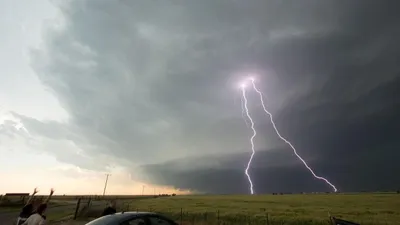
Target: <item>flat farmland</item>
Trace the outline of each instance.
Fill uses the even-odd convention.
[[[156,211],[170,216],[179,222],[182,220],[185,224],[268,224],[272,225],[279,224],[325,225],[329,224],[328,215],[330,214],[336,217],[368,225],[391,225],[400,224],[400,194],[381,194],[313,194],[291,195],[256,195],[250,196],[218,195],[180,196],[137,200],[133,200],[129,206],[131,211]]]
[[[330,214],[336,217],[367,225],[400,225],[400,194],[392,193],[364,193],[362,194],[324,194],[252,195],[201,195],[164,197],[144,196],[108,196],[104,199],[93,200],[93,209],[101,210],[105,205],[108,199],[118,199],[117,211],[153,211],[161,213],[170,217],[180,224],[185,225],[193,224],[202,225],[242,225],[246,224],[261,225],[329,225],[328,215]],[[54,196],[47,212],[50,224],[80,225],[84,224],[89,220],[56,222],[61,218],[73,214],[77,197],[88,198],[92,196]],[[0,214],[14,220],[17,215],[16,211],[12,212],[5,208],[0,208]]]

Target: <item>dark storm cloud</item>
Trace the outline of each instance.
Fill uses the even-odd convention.
[[[400,124],[398,116],[400,112],[400,101],[395,97],[400,95],[400,78],[390,83],[378,88],[363,96],[358,98],[355,103],[326,105],[316,109],[312,108],[305,112],[295,111],[287,117],[279,120],[287,129],[282,132],[290,138],[300,153],[319,176],[327,177],[341,191],[394,191],[400,186],[400,178],[394,175],[400,168],[398,161],[400,154],[397,150],[399,143],[396,132]],[[183,188],[214,193],[248,193],[247,179],[244,174],[244,169],[250,154],[241,153],[216,157],[205,157],[181,159],[161,165],[147,165],[142,168],[154,176],[146,178],[150,181],[165,185],[173,184]],[[278,149],[271,149],[267,151],[258,151],[250,171],[253,180],[256,193],[279,192],[300,192],[331,191],[330,187],[323,182],[314,178],[293,153],[291,148],[286,147]],[[346,116],[349,112],[357,112],[367,106],[363,113],[358,113],[358,117]],[[340,114],[334,120],[330,113],[336,111]],[[192,165],[204,163],[201,168],[197,168]],[[322,122],[314,121],[317,116]],[[386,100],[384,104],[381,100]]]
[[[400,36],[398,25],[400,21],[395,16],[396,12],[391,9],[391,5],[386,3],[368,6],[362,4],[358,5],[341,26],[339,32],[318,37],[298,37],[294,36],[283,38],[258,58],[260,64],[264,63],[278,75],[281,83],[278,87],[284,90],[297,89],[299,84],[309,88],[298,96],[288,99],[276,117],[278,125],[284,134],[292,140],[306,159],[312,159],[311,165],[319,175],[327,176],[342,191],[377,190],[394,190],[400,186],[400,179],[385,175],[400,169],[396,160],[400,156],[395,149],[399,144],[395,130],[400,126],[399,110],[400,82],[400,68],[396,60],[400,55],[400,48],[396,41]],[[218,192],[243,193],[248,191],[243,170],[248,156],[237,156],[238,163],[222,163],[220,170],[209,166],[197,171],[187,170],[167,170],[161,166],[146,166],[162,184],[174,184],[186,188],[209,192]],[[303,191],[326,191],[330,188],[311,176],[301,163],[288,165],[285,160],[277,160],[276,151],[259,152],[257,159],[274,158],[274,162],[255,162],[252,172],[256,185],[255,189],[260,192]],[[259,131],[273,136],[270,123],[258,127]],[[272,96],[276,92],[266,88],[267,96]],[[282,153],[287,155],[286,160],[294,158],[294,154]],[[291,152],[287,147],[279,150]],[[197,162],[208,159],[197,158]],[[229,165],[233,168],[228,169],[223,166]],[[275,165],[279,161],[283,165]],[[257,119],[261,118],[257,112]]]
[[[133,165],[152,164],[142,167],[143,175],[153,182],[210,192],[221,192],[229,187],[232,192],[244,192],[246,184],[242,171],[246,156],[239,152],[247,151],[249,131],[245,127],[240,114],[239,90],[234,89],[243,72],[259,72],[259,86],[266,93],[268,106],[276,116],[278,127],[298,147],[305,158],[310,159],[318,174],[330,176],[342,187],[354,187],[344,182],[343,168],[353,167],[349,162],[357,159],[357,168],[378,167],[394,154],[393,149],[397,144],[393,130],[399,125],[396,109],[398,105],[399,46],[400,30],[396,1],[227,1],[189,1],[173,2],[91,0],[62,2],[58,5],[64,17],[65,26],[48,29],[45,34],[46,42],[44,47],[33,52],[33,65],[41,81],[50,88],[70,115],[70,120],[62,134],[75,134],[74,144],[91,147],[86,150],[92,155],[99,152],[130,161]],[[257,96],[249,93],[250,110],[256,122],[259,135],[256,140],[257,150],[279,149],[287,153],[261,153],[254,174],[262,180],[274,178],[276,189],[308,190],[315,183],[306,172],[298,169],[299,165],[282,156],[281,164],[271,167],[270,162],[279,154],[291,155],[274,134],[267,117],[258,110]],[[163,161],[193,155],[204,155],[211,153],[233,158],[234,162],[204,160],[200,157],[196,163],[180,164],[169,170],[168,164],[153,164]],[[50,131],[54,125],[31,122],[29,128],[49,137],[58,138]],[[343,167],[340,160],[344,153],[349,156]],[[300,183],[299,178],[305,176],[308,180]],[[361,176],[359,168],[353,173]],[[287,177],[280,181],[275,177]]]
[[[289,128],[283,131],[295,144],[301,154],[318,175],[324,176],[334,183],[340,191],[373,191],[394,190],[400,186],[400,179],[392,174],[400,169],[398,161],[400,154],[397,150],[399,144],[396,131],[400,125],[399,114],[399,101],[389,102],[373,113],[366,113],[363,117],[347,119],[345,115],[347,111],[358,111],[347,105],[337,105],[333,108],[328,108],[323,111],[338,110],[343,112],[342,119],[331,120],[327,118],[322,123],[308,122],[315,116],[325,115],[319,110],[310,110],[305,113],[298,112],[297,117],[278,120]],[[148,165],[143,168],[154,175],[150,181],[166,185],[173,184],[185,188],[198,190],[206,192],[233,193],[246,193],[248,189],[243,170],[250,154],[243,154],[239,155],[230,155],[228,161],[226,155],[213,159],[219,162],[217,167],[206,166],[210,163],[210,158],[183,159],[163,165]],[[292,152],[289,147],[279,149],[257,152],[256,159],[253,163],[251,172],[255,185],[255,189],[258,193],[273,192],[329,191],[331,189],[321,181],[314,179]],[[395,100],[399,93],[400,78],[396,81],[382,89],[380,88],[361,99],[354,106],[361,107],[371,103],[373,95]],[[189,167],[183,168],[177,166],[183,162],[190,166],[193,160],[199,165],[203,161],[206,165],[193,171]],[[296,121],[296,127],[290,124],[291,120]]]

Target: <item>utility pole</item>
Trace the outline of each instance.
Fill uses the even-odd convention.
[[[112,175],[110,174],[106,174],[105,186],[104,187],[103,196],[105,196],[106,189],[108,180],[108,177]]]
[[[144,195],[144,190],[145,186],[143,184],[142,189],[142,195]]]

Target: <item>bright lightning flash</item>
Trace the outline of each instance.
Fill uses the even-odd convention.
[[[250,128],[248,127],[250,127],[248,122],[246,118],[246,114],[244,104],[244,99],[245,98],[241,97],[241,106],[242,112],[241,110],[242,117],[246,125],[246,127]],[[246,87],[246,84],[244,83],[243,83],[239,86],[243,89],[247,88]]]
[[[248,162],[247,166],[245,170],[245,173],[248,179],[250,186],[250,193],[253,194],[254,194],[253,185],[251,178],[248,171],[250,167],[252,161],[255,154],[255,148],[253,139],[254,139],[257,134],[255,129],[253,120],[249,113],[249,111],[247,106],[246,89],[245,91],[246,86],[245,84],[241,84],[242,93],[242,97],[244,102],[244,108],[246,115],[249,120],[251,124],[251,128],[253,132],[253,134],[250,139],[252,153]]]
[[[274,129],[276,133],[279,137],[283,141],[290,146],[294,153],[297,157],[311,173],[316,179],[322,180],[326,183],[333,188],[334,192],[337,192],[337,189],[330,181],[323,177],[319,176],[316,175],[314,171],[310,168],[306,162],[297,152],[294,146],[280,134],[274,122],[272,114],[266,109],[263,99],[263,93],[256,87],[254,78],[250,78],[254,90],[259,94],[261,103],[264,111],[269,117]],[[243,96],[244,94],[244,88],[243,90]],[[254,154],[254,148],[253,153],[252,157]],[[253,131],[255,132],[254,128]]]

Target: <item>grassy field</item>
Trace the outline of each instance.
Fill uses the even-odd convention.
[[[118,211],[124,210],[139,211],[156,211],[168,216],[183,224],[212,225],[216,224],[223,225],[245,224],[262,225],[328,225],[328,214],[365,225],[391,225],[400,224],[400,194],[382,193],[374,194],[316,194],[294,195],[256,195],[252,196],[216,195],[181,196],[155,198],[151,196],[106,196],[106,199],[118,199]],[[56,221],[61,218],[73,214],[77,196],[54,196],[48,211],[48,217],[50,221]],[[101,211],[107,201],[101,200],[94,200],[93,207]],[[0,209],[3,213],[14,209],[6,207]],[[76,224],[85,224],[83,223],[76,222]]]
[[[236,196],[232,195],[220,196],[207,195],[203,196],[179,196],[153,199],[133,200],[130,205],[130,210],[137,211],[156,211],[170,216],[180,222],[181,215],[185,224],[231,224],[288,224],[317,225],[328,224],[328,212],[334,216],[367,225],[391,225],[400,224],[400,194],[309,194],[307,195],[274,195]]]

